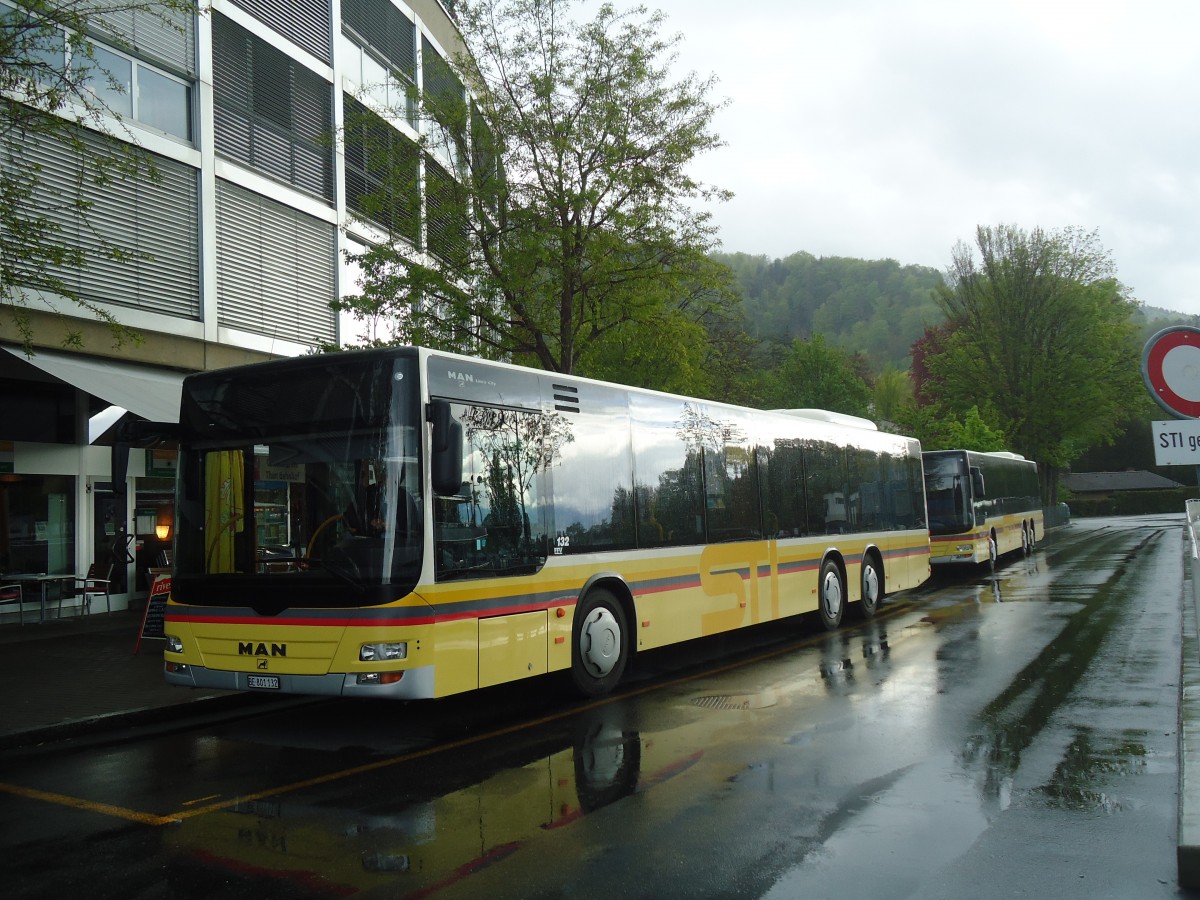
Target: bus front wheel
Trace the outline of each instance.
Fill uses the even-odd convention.
[[[845,589],[839,567],[833,559],[826,559],[822,565],[819,583],[819,604],[818,608],[821,621],[826,630],[833,631],[840,627],[845,605]]]
[[[598,697],[609,693],[621,679],[627,663],[629,637],[625,614],[621,605],[612,593],[603,589],[596,589],[589,592],[582,605],[576,611],[573,629],[572,676],[575,685],[580,692],[589,697]]]

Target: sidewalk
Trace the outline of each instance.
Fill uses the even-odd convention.
[[[138,655],[134,654],[141,623],[141,609],[48,619],[43,624],[17,624],[15,617],[0,626],[0,681],[5,687],[0,696],[0,749],[57,741],[130,724],[158,724],[174,719],[235,708],[240,704],[260,702],[265,698],[236,692],[190,689],[168,685],[162,677],[162,639],[142,639]]]

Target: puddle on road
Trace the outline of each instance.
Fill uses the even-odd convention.
[[[1090,729],[1079,729],[1049,781],[1036,790],[1046,807],[1082,811],[1095,811],[1109,815],[1123,811],[1123,806],[1120,800],[1096,786],[1109,779],[1146,774],[1149,769],[1152,755],[1141,740],[1145,734],[1127,735],[1126,739],[1113,744]]]

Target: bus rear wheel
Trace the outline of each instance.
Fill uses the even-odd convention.
[[[856,609],[858,617],[865,620],[873,618],[884,595],[882,574],[881,569],[873,554],[868,553],[863,560],[861,568],[861,597]]]
[[[600,697],[610,692],[619,682],[627,665],[629,637],[624,610],[614,595],[606,589],[595,589],[588,593],[583,603],[576,611],[573,629],[572,678],[577,690],[589,697]]]
[[[833,631],[840,627],[845,605],[845,590],[839,566],[831,559],[826,559],[822,564],[818,589],[818,610],[821,621],[826,630]]]

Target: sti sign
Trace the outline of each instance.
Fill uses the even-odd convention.
[[[1160,406],[1177,419],[1200,419],[1200,329],[1186,326],[1177,326],[1162,330],[1149,339],[1144,349],[1142,365],[1143,377],[1151,395]]]
[[[1200,466],[1200,420],[1166,420],[1152,422],[1155,457],[1155,464],[1159,466],[1182,465]]]

